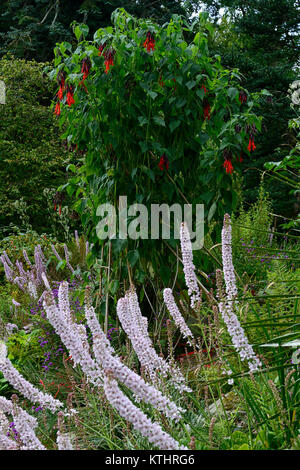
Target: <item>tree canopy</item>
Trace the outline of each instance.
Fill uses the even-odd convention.
[[[158,1],[148,0],[112,0],[108,1],[102,0],[29,0],[25,2],[21,0],[4,0],[0,6],[0,36],[1,42],[0,55],[9,52],[13,53],[17,57],[46,61],[53,58],[53,50],[57,42],[73,40],[73,32],[70,26],[73,21],[85,23],[90,27],[91,36],[100,27],[108,26],[111,22],[111,14],[117,7],[123,7],[130,13],[141,18],[150,17],[159,23],[163,23],[169,20],[173,13],[185,15],[185,11],[179,0],[162,0]]]

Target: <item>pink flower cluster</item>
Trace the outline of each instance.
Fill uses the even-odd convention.
[[[74,364],[80,364],[87,377],[94,385],[101,386],[103,382],[103,373],[95,361],[91,356],[82,342],[81,336],[78,333],[78,325],[73,322],[70,307],[68,293],[68,282],[62,282],[59,287],[58,306],[56,305],[55,300],[51,292],[44,292],[44,298],[43,305],[49,321],[71,354]]]

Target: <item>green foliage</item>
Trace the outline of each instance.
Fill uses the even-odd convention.
[[[282,160],[282,156],[288,154],[293,139],[292,132],[288,126],[289,119],[293,117],[287,94],[290,83],[297,78],[299,67],[299,12],[297,3],[293,0],[284,0],[279,2],[275,0],[253,0],[249,1],[231,0],[205,0],[204,4],[214,19],[219,33],[212,45],[213,53],[221,54],[223,62],[230,67],[238,67],[249,90],[253,92],[265,87],[273,96],[265,96],[261,101],[260,113],[263,117],[262,133],[257,140],[257,150],[253,156],[254,161],[251,170],[245,171],[244,187],[246,188],[246,198],[249,203],[256,199],[260,175],[265,163],[270,161],[277,162]],[[273,204],[274,212],[291,217],[295,215],[293,204],[294,196],[289,196],[289,187],[282,181],[269,180],[267,184],[267,189],[270,194]]]
[[[51,244],[53,240],[45,234],[40,235],[33,231],[28,231],[25,233],[20,233],[16,235],[11,235],[7,237],[2,239],[0,243],[0,251],[1,253],[5,250],[14,265],[17,260],[22,260],[24,263],[23,254],[23,250],[26,250],[30,260],[33,262],[34,260],[34,251],[36,246],[40,245],[44,253],[50,252],[51,248]]]
[[[45,216],[44,207],[46,202],[42,191],[50,185],[55,187],[66,181],[65,165],[75,158],[63,148],[59,136],[59,128],[49,108],[54,91],[53,86],[43,73],[44,65],[11,58],[3,58],[0,62],[0,77],[6,84],[6,105],[0,105],[0,232],[12,230],[7,227],[13,223],[15,226],[21,209],[21,220],[18,225],[27,230],[30,224],[35,230],[42,232],[48,229],[50,224]],[[17,200],[21,201],[16,206]]]
[[[37,365],[42,362],[44,354],[43,350],[40,346],[38,340],[39,336],[42,332],[42,330],[37,330],[27,333],[23,330],[18,331],[10,336],[6,343],[8,350],[8,357],[12,362],[19,367],[21,367],[23,363],[29,360],[33,362]]]

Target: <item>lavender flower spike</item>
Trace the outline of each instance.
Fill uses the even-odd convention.
[[[76,244],[78,248],[79,250],[80,248],[80,243],[79,239],[78,232],[79,231],[75,230],[75,238]]]
[[[232,250],[231,245],[232,241],[231,236],[231,222],[230,217],[227,213],[224,218],[224,222],[222,232],[222,254],[223,268],[226,290],[226,300],[220,299],[219,305],[219,309],[226,325],[234,346],[240,356],[242,361],[247,360],[250,371],[256,371],[262,366],[261,362],[256,356],[252,347],[249,343],[244,330],[241,326],[234,309],[237,304],[234,300],[238,294],[232,258]]]
[[[181,330],[180,331],[184,337],[189,339],[193,338],[193,335],[191,331],[187,325],[184,319],[177,306],[171,289],[170,288],[166,288],[163,292],[164,301],[170,314],[173,318],[177,327]],[[191,347],[192,345],[190,341],[189,340],[188,342]]]
[[[0,370],[3,374],[4,378],[17,390],[25,396],[26,398],[35,403],[39,403],[53,412],[58,411],[56,410],[64,406],[59,400],[54,399],[50,394],[46,394],[39,390],[35,387],[22,376],[14,367],[11,362],[7,357],[7,350],[6,346],[4,342],[0,342]]]
[[[107,398],[110,403],[118,412],[122,417],[132,423],[134,428],[140,432],[143,436],[147,437],[149,441],[161,450],[174,450],[183,449],[171,436],[164,432],[158,423],[153,422],[138,408],[133,404],[125,394],[120,390],[111,370],[105,369],[104,390]]]
[[[186,284],[188,288],[188,294],[190,298],[191,302],[191,308],[196,308],[197,304],[200,300],[200,292],[195,271],[195,267],[193,261],[192,247],[190,237],[189,231],[186,222],[182,222],[180,230],[180,238],[182,255],[183,267],[185,278]]]
[[[70,435],[66,433],[61,433],[59,430],[57,434],[57,438],[56,442],[58,447],[58,450],[73,450],[73,447],[71,442]]]
[[[0,411],[9,414],[13,416],[14,423],[16,430],[20,436],[21,441],[22,445],[21,444],[20,450],[46,450],[39,440],[35,434],[34,430],[38,424],[37,420],[16,404],[5,398],[0,396]],[[9,445],[9,443],[2,440],[0,435],[0,443]]]
[[[224,277],[227,297],[229,300],[233,300],[238,294],[234,269],[232,258],[232,248],[231,244],[232,240],[231,231],[231,222],[229,214],[225,214],[222,232],[222,257]]]

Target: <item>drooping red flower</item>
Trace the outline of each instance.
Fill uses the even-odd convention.
[[[105,51],[103,55],[105,59],[105,73],[107,74],[110,68],[110,67],[114,65],[114,57],[116,52],[114,49],[110,49],[107,51]]]
[[[161,171],[166,170],[170,169],[169,168],[169,162],[167,156],[164,154],[163,154],[160,159],[159,164],[158,162],[158,167],[159,167]]]
[[[83,80],[81,81],[84,81],[87,77],[89,73],[91,66],[92,65],[90,60],[89,57],[87,57],[83,59],[82,64],[81,73],[83,73]]]
[[[205,99],[204,97],[203,102],[203,108],[204,116],[204,120],[207,119],[209,120],[210,118],[210,105],[206,97]]]
[[[66,101],[69,106],[70,106],[75,103],[74,96],[73,98],[74,90],[74,89],[72,85],[67,85],[67,96]]]
[[[84,82],[88,76],[91,66],[92,65],[90,59],[87,57],[83,59],[82,64],[81,73],[83,74],[83,78],[82,79],[79,83],[79,86],[83,87],[86,92],[88,91],[86,86]]]
[[[240,93],[239,96],[239,100],[241,104],[246,103],[247,101],[247,95],[244,91]]]
[[[201,89],[203,89],[205,94],[207,93],[207,90],[204,84],[201,86]]]
[[[226,173],[232,174],[233,169],[232,160],[232,151],[228,149],[225,149],[223,152],[224,161],[223,166],[226,170]]]
[[[151,49],[153,51],[155,47],[155,43],[154,34],[149,31],[148,31],[146,36],[146,40],[144,41],[143,45],[147,50],[147,52],[150,52]]]
[[[60,105],[60,101],[57,101],[55,108],[55,109],[54,113],[58,116],[59,116],[61,112]]]
[[[61,102],[63,98],[63,89],[61,85],[59,88],[59,91],[57,93],[58,98]]]
[[[254,123],[251,125],[247,124],[246,127],[246,132],[249,136],[249,141],[248,146],[247,148],[249,152],[254,151],[256,148],[254,140],[254,136],[257,132],[257,129]]]
[[[233,166],[231,160],[225,160],[223,166],[226,170],[226,173],[232,174],[233,168]]]
[[[249,140],[248,147],[247,147],[249,152],[251,152],[251,149],[253,152],[256,148],[253,135],[250,135]]]
[[[174,83],[173,93],[174,95],[177,90],[176,79],[174,78],[172,78],[172,80]]]
[[[101,56],[106,46],[106,41],[105,43],[99,46],[99,51],[98,55]]]
[[[243,163],[243,159],[241,154],[240,156],[238,156],[237,155],[236,160],[241,163],[242,161]]]
[[[64,71],[62,70],[60,70],[57,75],[57,81],[58,85],[62,90],[63,92],[65,88],[65,82],[66,76]]]

